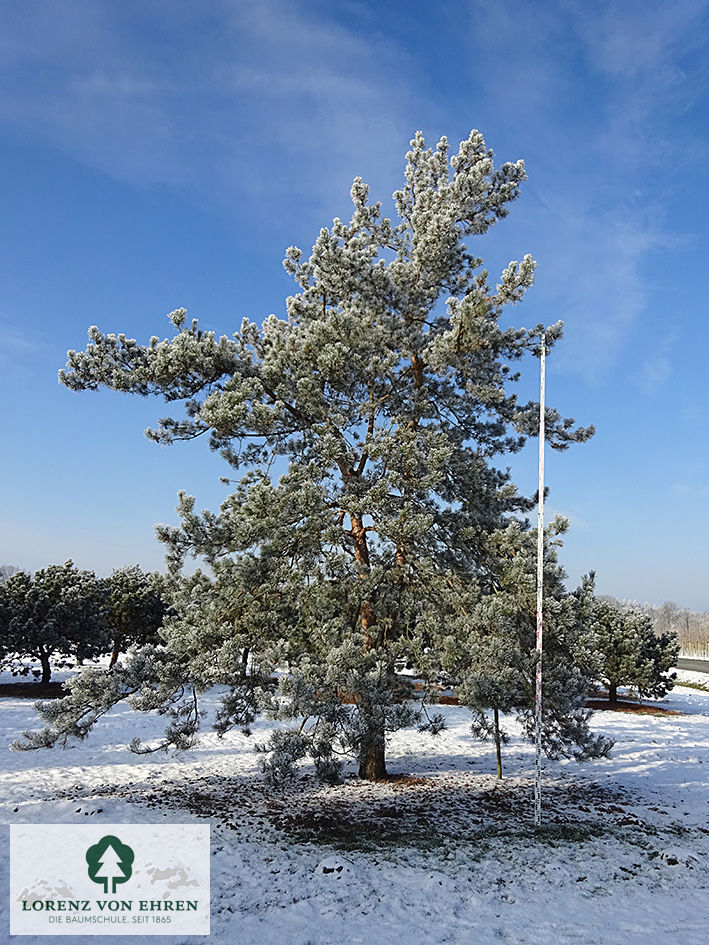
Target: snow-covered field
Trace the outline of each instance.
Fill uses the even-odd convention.
[[[212,941],[237,945],[319,945],[323,943],[504,943],[598,945],[706,945],[709,938],[709,691],[678,686],[660,705],[679,714],[653,715],[598,711],[594,727],[617,739],[611,758],[583,766],[570,762],[545,762],[544,829],[538,836],[532,828],[533,750],[515,731],[504,755],[505,781],[496,783],[492,748],[472,741],[465,709],[443,706],[449,728],[436,738],[405,731],[390,739],[389,772],[402,777],[379,784],[362,784],[352,774],[343,786],[324,788],[315,783],[306,765],[300,784],[283,792],[265,788],[252,744],[263,739],[269,723],[258,723],[253,740],[234,733],[220,740],[206,727],[198,748],[178,756],[130,754],[125,745],[135,733],[146,739],[161,732],[162,720],[118,707],[81,746],[29,753],[6,750],[22,729],[38,726],[31,699],[0,698],[0,806],[4,823],[71,823],[100,818],[106,823],[212,823]],[[0,941],[8,940],[7,893],[3,895]],[[709,684],[708,675],[680,671],[681,680]],[[7,891],[8,842],[1,853]],[[161,935],[163,945],[195,939]],[[126,943],[130,937],[105,936],[98,940]],[[213,711],[214,700],[204,699],[204,707]]]

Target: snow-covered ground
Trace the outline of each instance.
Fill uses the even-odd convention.
[[[570,762],[545,762],[544,830],[536,835],[532,827],[533,751],[515,728],[504,753],[505,781],[496,782],[492,748],[472,741],[465,709],[443,706],[449,728],[436,738],[405,731],[390,739],[389,773],[403,776],[382,784],[364,784],[351,775],[342,786],[325,788],[315,783],[307,765],[300,783],[284,792],[265,788],[252,747],[265,736],[269,723],[258,723],[252,740],[234,732],[220,740],[206,726],[199,747],[178,756],[130,754],[125,745],[136,733],[145,739],[161,734],[162,720],[118,707],[81,746],[27,753],[6,750],[22,729],[38,726],[31,699],[0,698],[0,808],[4,823],[144,822],[212,823],[212,933],[208,941],[238,945],[353,943],[504,943],[598,945],[705,945],[709,940],[709,675],[680,671],[680,681],[707,684],[707,691],[679,686],[660,704],[678,714],[653,715],[598,711],[593,726],[617,739],[611,758],[583,766]],[[4,894],[0,942],[8,935],[7,898]],[[165,945],[194,939],[161,935]],[[7,877],[8,843],[3,844],[2,865]],[[203,700],[211,715],[216,697]],[[112,942],[127,942],[129,937],[104,936]]]

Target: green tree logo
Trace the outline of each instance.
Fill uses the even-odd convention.
[[[105,894],[115,894],[117,884],[126,882],[132,876],[132,866],[134,859],[134,853],[131,847],[122,843],[116,836],[106,835],[98,843],[88,848],[86,855],[89,876],[92,881],[103,884]]]

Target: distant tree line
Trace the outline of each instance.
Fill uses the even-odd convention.
[[[194,579],[183,579],[181,592],[173,593],[176,609],[168,607],[166,578],[156,573],[145,573],[137,566],[124,567],[101,579],[68,561],[29,573],[10,568],[0,587],[0,662],[17,674],[33,674],[46,684],[55,668],[110,654],[108,668],[99,672],[116,676],[116,686],[133,667],[122,670],[118,662],[121,653],[136,646],[138,663],[146,652],[158,659],[166,659],[174,626],[180,627],[194,603]],[[602,736],[592,736],[585,727],[591,711],[581,709],[593,685],[603,685],[611,702],[617,701],[620,686],[645,697],[663,697],[673,686],[680,643],[674,629],[657,634],[650,616],[628,603],[594,595],[593,572],[572,595],[563,590],[563,570],[559,567],[552,542],[545,560],[546,607],[544,745],[550,757],[571,754],[579,760],[606,754],[613,743]],[[501,746],[509,739],[500,717],[514,712],[531,735],[534,693],[533,624],[530,610],[536,576],[535,541],[511,525],[489,553],[498,555],[496,593],[484,595],[471,588],[469,609],[447,640],[444,673],[427,673],[425,654],[410,653],[410,666],[428,682],[445,679],[473,715],[472,734],[495,745],[498,777],[502,777]],[[41,715],[50,714],[56,736],[76,733],[75,702],[82,712],[95,696],[96,671],[90,669],[88,677],[77,677],[62,705],[45,703]],[[294,673],[288,687],[293,701],[280,709],[290,717],[302,696],[302,680]],[[293,768],[292,745],[285,745],[282,752],[270,747],[285,773]],[[37,734],[19,747],[37,747],[48,743],[45,732]],[[442,727],[442,716],[427,716],[431,729]],[[205,610],[200,606],[195,615],[204,634]],[[566,523],[559,521],[553,525],[563,533]],[[569,713],[569,705],[576,705],[577,714]],[[399,703],[399,711],[414,711]],[[29,661],[40,662],[39,671]]]
[[[0,566],[0,665],[18,675],[34,674],[43,683],[49,682],[54,669],[110,654],[109,670],[115,666],[121,653],[132,647],[164,642],[159,631],[168,612],[166,579],[157,573],[145,573],[136,565],[117,569],[106,579],[66,562],[28,573],[11,566]],[[573,596],[563,593],[561,572],[552,553],[548,560],[548,600],[545,657],[547,676],[545,709],[553,723],[544,728],[550,753],[559,753],[564,743],[576,741],[568,734],[567,702],[581,699],[592,683],[603,685],[611,702],[617,701],[619,687],[628,688],[643,697],[662,697],[672,688],[682,635],[692,632],[701,616],[667,602],[658,608],[594,595],[594,577],[591,573]],[[533,597],[536,564],[532,545],[515,529],[501,536],[496,594],[474,600],[455,637],[448,638],[445,676],[474,716],[473,731],[480,739],[493,739],[501,777],[501,746],[508,737],[500,724],[500,715],[515,712],[531,727],[532,684],[527,657],[532,648],[525,596]],[[575,754],[596,753],[595,741],[590,736],[589,745],[576,744]],[[557,637],[566,639],[565,652],[557,651]],[[582,678],[575,672],[583,666]],[[438,725],[436,716],[428,724]]]

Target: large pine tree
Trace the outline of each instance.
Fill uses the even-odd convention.
[[[211,568],[211,578],[200,573],[183,586],[178,614],[164,629],[168,652],[199,689],[221,680],[233,685],[219,718],[220,729],[245,722],[268,697],[268,687],[255,691],[276,666],[287,669],[281,680],[289,699],[271,703],[275,713],[303,719],[301,727],[280,734],[272,744],[271,769],[287,770],[295,757],[310,752],[324,776],[336,774],[339,752],[356,756],[362,778],[385,777],[385,734],[420,717],[409,705],[396,661],[412,660],[422,674],[434,674],[450,621],[459,617],[486,567],[485,537],[530,507],[495,458],[519,450],[536,428],[537,403],[520,404],[512,388],[524,352],[538,353],[542,325],[532,329],[500,327],[500,314],[532,285],[535,264],[530,256],[511,262],[495,285],[463,240],[484,235],[507,211],[526,175],[522,160],[496,167],[481,135],[474,130],[451,157],[445,137],[431,150],[418,132],[407,155],[404,186],[393,195],[397,219],[385,218],[360,178],[352,186],[353,218],[322,229],[308,258],[291,246],[283,263],[299,287],[286,303],[286,318],[270,315],[261,325],[245,320],[232,338],[201,331],[182,309],[170,314],[176,334],[144,344],[91,327],[85,352],[71,351],[60,381],[73,390],[105,388],[185,402],[185,414],[162,419],[149,435],[162,444],[209,434],[210,443],[238,473],[236,488],[216,513],[197,514],[193,497],[179,497],[180,527],[158,530],[176,572],[187,554],[201,556]],[[545,429],[550,446],[562,449],[593,434],[548,408]],[[548,348],[561,336],[559,324],[545,329]],[[122,691],[138,690],[135,678]]]

